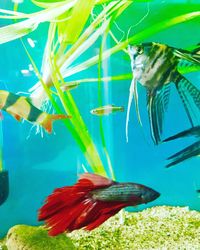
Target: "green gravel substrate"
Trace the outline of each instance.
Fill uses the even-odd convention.
[[[66,235],[65,234],[55,237],[49,237],[46,230],[42,227],[35,227],[23,225],[17,225],[10,229],[5,240],[8,250],[71,250],[75,249],[82,250],[150,250],[154,249],[161,250],[200,250],[200,212],[190,210],[186,207],[177,207],[161,206],[151,208],[135,213],[121,212],[111,218],[98,228],[90,232],[82,230],[75,231]],[[4,245],[0,240],[0,246]]]
[[[111,218],[100,227],[90,232],[88,232],[81,230],[73,232],[69,235],[72,239],[77,249],[82,250],[128,250],[132,249],[137,250],[148,250],[152,249],[165,250],[174,250],[178,249],[183,250],[200,250],[200,213],[196,211],[191,211],[186,207],[172,207],[162,206],[147,209],[141,212],[133,213],[123,212],[122,216],[124,220],[124,224],[120,224],[120,215],[118,214],[114,217]]]

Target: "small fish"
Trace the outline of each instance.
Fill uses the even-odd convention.
[[[132,84],[131,82],[126,121],[126,136],[128,141],[128,126],[130,110],[133,97],[134,97],[137,115],[140,123],[141,124],[140,114],[138,104],[138,94],[137,87],[138,83],[144,86],[147,91],[147,106],[151,129],[152,138],[155,144],[159,144],[161,141],[164,113],[166,112],[169,100],[170,88],[170,83],[174,83],[181,99],[190,122],[192,126],[200,123],[200,90],[189,82],[185,77],[178,72],[178,64],[184,61],[188,61],[196,65],[200,65],[200,46],[191,52],[186,50],[174,48],[164,44],[151,42],[138,45],[129,46],[129,53],[131,60],[131,64],[133,75]]]
[[[64,92],[65,91],[69,91],[78,87],[80,84],[79,82],[71,82],[73,83],[69,83],[65,85],[61,86],[62,91]]]
[[[51,236],[55,236],[66,231],[67,233],[77,229],[83,228],[87,230],[92,230],[100,225],[112,216],[119,212],[123,208],[127,206],[135,206],[139,204],[147,203],[156,199],[161,195],[152,189],[140,184],[130,183],[122,183],[116,182],[96,174],[87,173],[83,174],[75,185],[55,189],[53,193],[47,197],[46,202],[39,210],[38,219],[40,221],[44,220],[50,230],[48,233]]]
[[[91,113],[92,114],[101,116],[106,115],[108,115],[115,112],[122,112],[124,111],[124,107],[120,106],[110,105],[104,105],[106,106],[99,107],[94,109],[90,111]]]
[[[163,142],[166,142],[172,140],[177,139],[188,136],[194,136],[198,138],[198,141],[187,147],[175,154],[167,158],[167,160],[171,160],[171,162],[165,166],[168,168],[191,158],[200,155],[200,126],[197,126],[179,133],[164,140]]]
[[[0,90],[0,110],[4,110],[5,111],[11,115],[16,119],[19,121],[23,118],[24,119],[32,123],[34,123],[40,125],[45,128],[47,132],[51,133],[52,129],[52,124],[53,120],[70,118],[71,116],[66,115],[62,114],[49,114],[40,110],[34,106],[32,104],[29,98],[23,96],[19,96],[17,95],[4,90]]]

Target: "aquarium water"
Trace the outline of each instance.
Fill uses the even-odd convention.
[[[139,124],[133,101],[131,107],[129,123],[128,143],[126,139],[125,128],[127,106],[131,79],[115,81],[109,81],[105,79],[101,85],[101,99],[102,105],[111,104],[124,107],[125,112],[117,112],[110,115],[101,117],[101,125],[99,116],[92,115],[90,111],[99,106],[98,82],[86,82],[71,90],[71,94],[86,125],[109,177],[112,178],[99,129],[103,126],[106,149],[109,154],[111,164],[117,181],[124,182],[133,182],[143,184],[156,190],[162,195],[153,202],[135,207],[128,207],[128,211],[140,211],[148,207],[167,205],[172,206],[186,206],[194,210],[200,210],[200,199],[197,192],[200,187],[200,164],[199,157],[193,157],[170,168],[165,167],[169,156],[194,143],[196,139],[193,136],[156,145],[152,141],[146,105],[146,92],[143,86],[139,86],[139,106],[142,119],[142,128]],[[7,200],[0,207],[0,236],[4,237],[9,228],[18,224],[38,225],[43,224],[37,220],[38,209],[43,205],[45,199],[56,188],[74,184],[84,169],[93,172],[82,151],[70,132],[61,121],[56,121],[51,134],[26,121],[18,122],[9,114],[3,111],[3,118],[0,122],[0,137],[2,152],[2,160],[3,168],[8,171],[9,181],[9,192]],[[172,11],[182,14],[185,7],[193,11],[200,10],[200,1],[169,1],[150,1],[131,4],[113,23],[113,32],[119,41],[132,36],[152,25],[154,20],[162,21],[162,14],[171,17],[165,10]],[[25,51],[20,38],[0,44],[0,89],[21,95],[30,96],[28,90],[38,82],[33,66]],[[199,21],[188,21],[171,27],[149,36],[141,42],[157,42],[175,47],[185,49],[198,44],[200,40]],[[174,85],[172,85],[168,110],[165,115],[163,134],[163,139],[190,128],[190,124]],[[22,37],[22,39],[38,68],[41,68],[47,38],[49,23],[45,22],[38,25],[36,30]],[[123,50],[102,60],[101,71],[102,77],[131,74],[131,65],[130,58]],[[87,78],[98,78],[98,69],[96,65],[69,77],[68,81]],[[99,53],[102,40],[98,39],[89,49],[74,62],[75,65]],[[30,1],[25,0],[18,4],[18,11],[25,13],[37,12],[41,9]],[[200,72],[192,72],[184,75],[193,85],[199,86],[200,78]],[[13,10],[14,3],[10,0],[0,0],[0,9]],[[107,49],[113,45],[112,37],[108,35],[103,49]],[[0,19],[0,27],[16,22],[16,20]],[[49,114],[55,112],[51,103],[46,105]]]

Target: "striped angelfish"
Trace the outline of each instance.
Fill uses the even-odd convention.
[[[138,45],[129,46],[129,53],[131,60],[131,64],[133,75],[132,84],[131,82],[128,106],[126,124],[126,135],[128,140],[128,126],[129,116],[132,99],[134,98],[138,119],[141,124],[140,114],[138,106],[138,96],[137,87],[138,83],[144,86],[147,91],[147,105],[152,137],[153,141],[157,144],[161,142],[161,138],[163,123],[163,117],[167,107],[169,99],[170,87],[170,83],[174,83],[181,99],[190,122],[192,126],[199,125],[200,123],[200,90],[189,82],[185,77],[178,72],[178,66],[181,62],[186,61],[196,65],[200,65],[200,47],[197,48],[191,52],[183,49],[178,49],[162,44],[151,42]]]
[[[51,133],[52,129],[52,124],[53,120],[70,118],[71,117],[63,114],[49,114],[40,110],[34,106],[32,104],[29,98],[22,96],[17,95],[4,90],[0,90],[0,110],[4,110],[5,111],[11,115],[16,119],[19,121],[22,119],[24,119],[32,123],[34,123],[43,127],[44,127],[47,132]]]

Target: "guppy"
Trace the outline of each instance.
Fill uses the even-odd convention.
[[[196,156],[200,156],[200,126],[197,126],[179,133],[164,140],[164,142],[171,141],[169,140],[179,139],[183,137],[190,136],[194,136],[198,138],[198,141],[176,153],[167,159],[172,161],[170,163],[166,165],[166,167],[170,167],[182,162],[186,160]]]
[[[47,132],[51,133],[52,129],[52,124],[53,120],[70,118],[71,116],[66,115],[62,114],[49,114],[40,110],[34,106],[32,104],[29,98],[22,96],[20,96],[4,90],[0,90],[0,110],[4,110],[5,111],[11,115],[16,119],[19,121],[23,118],[24,119],[32,123],[34,123],[43,126],[46,130]]]
[[[200,51],[199,47],[191,52],[186,50],[174,48],[164,44],[150,42],[137,45],[129,46],[129,53],[131,60],[131,64],[133,77],[130,89],[126,122],[126,136],[128,141],[128,126],[130,110],[133,97],[134,97],[137,115],[140,123],[141,124],[140,114],[138,104],[138,96],[137,85],[139,83],[145,87],[147,91],[147,106],[151,130],[152,138],[156,145],[161,142],[161,138],[163,123],[163,117],[168,105],[170,89],[170,83],[174,83],[181,99],[190,122],[192,126],[200,124],[200,92],[198,88],[193,85],[182,75],[178,71],[178,64],[187,61],[193,64],[200,64]]]
[[[46,199],[46,203],[39,211],[38,220],[44,220],[49,228],[50,229],[48,233],[51,236],[55,236],[66,231],[70,232],[77,229],[83,228],[87,230],[91,230],[99,226],[109,218],[119,212],[123,208],[127,206],[135,206],[139,204],[147,203],[154,200],[160,196],[160,194],[152,189],[141,184],[129,183],[122,183],[116,182],[96,174],[87,173],[83,174],[75,185],[55,189],[53,193]]]

